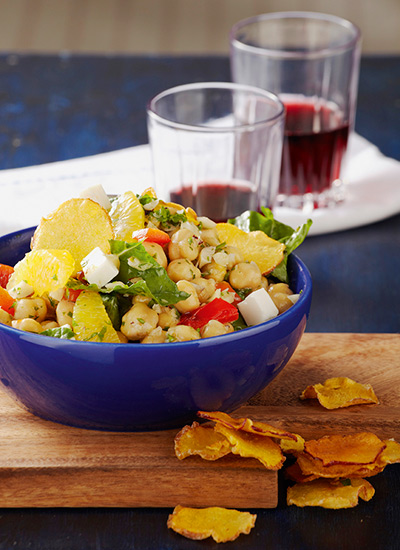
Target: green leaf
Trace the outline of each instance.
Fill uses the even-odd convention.
[[[187,214],[183,211],[172,214],[167,206],[162,206],[148,213],[148,217],[153,219],[161,225],[165,229],[169,229],[175,226],[179,225],[183,222],[187,221]]]
[[[63,325],[63,326],[45,330],[40,334],[47,336],[54,337],[62,339],[71,339],[75,336],[73,331],[69,326],[65,325]]]
[[[141,243],[126,243],[122,241],[110,241],[111,249],[111,253],[118,254],[120,262],[120,269],[117,277],[124,283],[128,284],[131,279],[138,279],[133,284],[139,282],[142,286],[143,284],[140,280],[144,281],[145,285],[143,294],[151,297],[156,302],[163,306],[172,305],[189,297],[188,293],[180,291],[177,286],[169,277],[165,269],[159,265],[157,261],[147,252]]]

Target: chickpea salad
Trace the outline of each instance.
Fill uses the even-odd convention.
[[[0,264],[0,322],[21,330],[58,338],[94,342],[131,343],[173,343],[223,335],[267,321],[289,309],[300,297],[291,290],[287,270],[287,260],[290,253],[304,241],[312,220],[295,230],[275,220],[271,211],[263,207],[261,213],[249,211],[234,219],[218,224],[208,218],[198,216],[192,209],[158,199],[152,187],[137,195],[131,191],[110,198],[101,186],[94,186],[84,190],[78,198],[73,198],[63,203],[38,225],[32,238],[31,251],[15,266]]]

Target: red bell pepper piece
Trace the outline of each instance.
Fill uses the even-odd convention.
[[[5,289],[11,276],[14,272],[14,268],[10,266],[5,264],[0,264],[0,286]]]
[[[220,289],[222,291],[220,292],[227,291],[233,295],[233,304],[236,305],[242,301],[242,299],[227,281],[223,281],[216,284],[216,289]]]
[[[170,242],[170,238],[168,234],[160,229],[154,228],[144,228],[146,229],[141,229],[133,232],[132,235],[133,238],[139,241],[145,241],[158,244],[162,246],[166,245]]]
[[[14,306],[15,302],[14,298],[12,298],[6,290],[0,286],[0,308],[2,309],[11,315],[14,315]]]
[[[238,309],[234,305],[227,302],[221,298],[216,298],[208,303],[203,305],[191,312],[183,314],[180,319],[179,324],[190,326],[196,329],[201,328],[207,324],[211,320],[216,320],[224,324],[237,320],[239,315]]]

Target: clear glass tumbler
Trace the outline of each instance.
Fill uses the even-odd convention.
[[[273,207],[277,196],[283,139],[284,109],[282,102],[273,94],[250,86],[228,83],[195,83],[176,87],[162,92],[149,102],[147,113],[149,139],[152,153],[156,191],[159,198],[172,201],[194,209],[199,215],[208,217],[216,221],[225,221],[249,209],[258,211],[261,206]]]
[[[359,29],[350,22],[334,16],[309,12],[283,12],[264,14],[238,22],[231,30],[230,38],[232,78],[234,82],[256,86],[277,94],[284,103],[286,110],[285,132],[280,181],[277,205],[303,209],[307,213],[315,208],[330,206],[343,199],[343,184],[341,176],[349,134],[354,125],[359,69],[361,38]]]

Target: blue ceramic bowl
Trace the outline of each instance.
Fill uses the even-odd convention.
[[[302,291],[299,301],[286,312],[271,321],[227,335],[188,342],[168,344],[128,344],[90,343],[62,340],[21,331],[0,324],[0,376],[3,387],[24,407],[33,414],[52,421],[83,428],[120,431],[142,431],[181,427],[195,418],[197,410],[218,410],[231,412],[261,390],[283,369],[295,350],[305,329],[311,301],[312,285],[309,272],[301,260],[292,254],[289,263],[291,286],[295,293]],[[33,229],[27,229],[0,238],[0,263],[14,265],[28,252]]]

